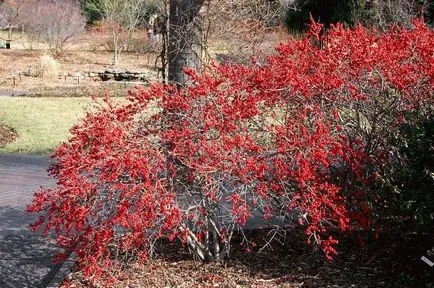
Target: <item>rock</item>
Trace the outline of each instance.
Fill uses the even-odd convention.
[[[101,78],[102,81],[107,81],[112,79],[116,81],[143,81],[148,82],[147,80],[148,76],[146,73],[140,72],[128,71],[124,71],[112,69],[107,69],[105,72],[96,74]],[[88,73],[90,77],[95,77],[90,75],[92,73]]]
[[[114,79],[114,74],[106,73],[100,73],[99,76],[102,81],[107,81],[111,79]]]
[[[118,69],[108,69],[103,73],[110,74],[117,74],[123,72]]]

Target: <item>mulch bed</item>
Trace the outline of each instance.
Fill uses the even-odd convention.
[[[90,97],[95,94],[99,96],[103,95],[105,91],[110,91],[110,96],[115,97],[123,97],[128,95],[127,91],[134,89],[133,85],[120,82],[106,82],[96,86],[76,86],[67,87],[69,86],[49,87],[41,87],[33,88],[29,90],[26,96],[29,97],[85,97],[91,98]]]
[[[11,143],[16,140],[18,136],[14,129],[2,124],[0,124],[0,147],[4,147],[6,144]]]
[[[264,238],[266,231],[253,231],[250,236],[258,243],[254,249],[256,253],[246,253],[243,246],[239,245],[241,238],[235,238],[231,256],[223,262],[203,264],[192,259],[186,248],[176,243],[166,243],[158,249],[157,256],[143,265],[136,263],[130,263],[122,270],[128,274],[111,286],[114,287],[219,287],[233,288],[250,287],[349,287],[433,287],[434,279],[434,270],[419,259],[434,245],[434,235],[422,234],[393,234],[381,235],[376,241],[373,235],[353,233],[340,242],[339,255],[332,261],[326,261],[321,253],[304,244],[302,233],[294,232],[278,236],[279,244],[277,242],[258,253],[265,243]],[[66,278],[73,287],[93,287],[82,279],[80,272],[75,271]],[[96,287],[108,287],[106,283]],[[364,241],[370,245],[360,245]]]

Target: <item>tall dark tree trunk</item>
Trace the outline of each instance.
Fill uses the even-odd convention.
[[[200,69],[202,62],[200,58],[203,41],[203,6],[204,0],[170,0],[169,12],[168,49],[167,57],[168,61],[168,79],[169,83],[175,83],[180,87],[188,84],[188,78],[182,69],[187,68]],[[204,194],[202,204],[202,208],[208,211],[204,217],[206,227],[205,239],[201,240],[196,237],[193,227],[187,227],[179,226],[179,232],[187,234],[187,243],[191,251],[200,259],[205,262],[221,260],[224,255],[224,245],[220,240],[218,228],[216,224],[216,217],[213,212],[215,204],[209,202]],[[169,156],[170,161],[177,161]]]
[[[188,80],[183,70],[186,67],[198,69],[200,66],[200,58],[198,52],[202,42],[202,29],[203,23],[200,11],[205,0],[170,0],[169,17],[168,46],[168,81],[172,83],[176,83],[181,86],[186,84]]]

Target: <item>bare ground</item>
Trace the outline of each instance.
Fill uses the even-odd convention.
[[[39,45],[35,45],[36,49],[29,50],[24,40],[12,42],[12,49],[0,49],[0,91],[25,91],[27,96],[44,97],[69,97],[88,96],[95,93],[99,93],[105,90],[109,90],[116,96],[125,95],[134,84],[119,83],[110,81],[106,82],[100,81],[98,77],[77,79],[77,73],[90,72],[98,73],[110,69],[128,70],[149,74],[149,81],[157,81],[155,63],[156,53],[140,53],[126,52],[121,55],[121,62],[115,68],[112,64],[112,52],[105,50],[100,44],[96,45],[92,34],[86,34],[76,40],[75,44],[61,56],[55,59],[59,64],[58,76],[42,75],[41,70],[41,57],[48,53],[46,47]],[[101,38],[98,43],[105,40]]]
[[[305,245],[302,234],[293,233],[278,237],[282,244],[275,243],[260,253],[256,252],[263,247],[266,232],[254,231],[251,236],[258,244],[252,253],[246,253],[243,247],[239,245],[240,239],[236,240],[230,257],[223,262],[205,264],[192,260],[186,248],[176,243],[166,243],[160,247],[160,251],[155,258],[142,265],[135,263],[131,263],[124,267],[123,272],[128,273],[111,287],[223,287],[228,288],[255,287],[260,288],[281,287],[286,288],[295,287],[433,287],[434,279],[434,271],[419,259],[433,244],[433,235],[423,234],[402,234],[398,233],[381,235],[376,241],[373,235],[354,233],[343,238],[339,247],[339,255],[332,261],[326,261],[319,251],[312,251],[310,247]],[[67,281],[73,287],[93,287],[82,279],[80,272],[75,271],[68,276]],[[361,245],[362,240],[369,241],[369,245]],[[96,287],[109,287],[106,283]]]

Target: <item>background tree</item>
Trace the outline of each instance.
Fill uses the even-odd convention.
[[[411,20],[416,16],[421,14],[422,10],[427,11],[428,18],[432,17],[430,13],[433,3],[431,0],[422,0],[418,1],[412,0],[380,0],[376,1],[362,0],[351,0],[347,1],[335,0],[296,0],[287,5],[286,21],[287,25],[290,30],[301,31],[305,31],[309,20],[309,14],[317,21],[323,23],[328,27],[331,23],[335,23],[339,22],[352,27],[359,22],[369,26],[373,25],[378,27],[383,30],[387,29],[388,25],[394,23],[398,23],[406,27],[411,26]]]
[[[203,6],[204,0],[170,0],[169,5],[169,13],[168,46],[167,54],[168,64],[168,81],[173,83],[184,84],[187,82],[187,77],[183,71],[183,68],[190,67],[197,69],[200,64],[197,48],[201,46],[203,39],[203,17],[200,13]]]
[[[87,25],[91,26],[95,24],[97,23],[95,22],[102,20],[103,16],[99,10],[95,9],[94,8],[95,0],[87,0],[82,3],[83,10],[86,16]]]
[[[367,0],[352,0],[348,1],[334,0],[297,0],[288,6],[286,18],[286,23],[291,30],[300,31],[305,31],[309,22],[310,15],[317,21],[324,23],[326,27],[333,23],[340,22],[350,26],[354,25],[360,20],[366,5]]]
[[[197,0],[193,1],[183,0],[171,0],[169,4],[168,57],[168,77],[170,82],[181,83],[187,82],[187,77],[182,71],[183,67],[199,68],[210,60],[210,40],[215,42],[224,43],[229,57],[239,62],[249,62],[251,56],[259,52],[259,43],[263,42],[264,32],[279,25],[282,14],[281,4],[277,1],[254,0],[250,1],[243,0],[227,1],[209,1]]]
[[[397,23],[406,27],[410,27],[412,19],[418,16],[424,15],[427,22],[432,22],[432,9],[434,9],[434,1],[430,0],[387,0],[389,1],[381,0],[379,1],[369,1],[368,0],[364,17],[362,20],[366,25],[373,25],[378,27],[382,30],[387,29],[389,24]]]
[[[207,16],[205,20],[206,28],[206,39],[212,42],[224,47],[224,52],[221,47],[217,47],[220,53],[227,53],[216,57],[223,56],[223,59],[216,59],[221,62],[232,62],[249,64],[252,56],[259,57],[263,53],[268,52],[272,52],[274,44],[269,44],[277,39],[270,40],[269,37],[273,37],[275,32],[279,30],[284,10],[284,6],[278,1],[256,0],[239,0],[223,2],[215,1],[207,2]]]
[[[102,18],[110,28],[113,47],[113,59],[112,64],[116,66],[119,64],[119,59],[122,52],[127,46],[138,26],[144,23],[148,10],[152,8],[151,3],[153,1],[141,0],[93,0],[85,2],[86,11],[95,15],[101,15]]]
[[[20,19],[21,13],[24,6],[29,0],[8,0],[0,2],[0,28],[8,30],[8,35],[5,41],[9,42],[13,40],[12,38],[13,30],[18,28],[21,26]]]
[[[85,30],[85,18],[82,12],[79,2],[72,0],[64,0],[60,1],[52,0],[32,0],[25,3],[21,10],[19,21],[28,35],[45,43],[54,54],[58,55],[62,54],[72,39]]]

